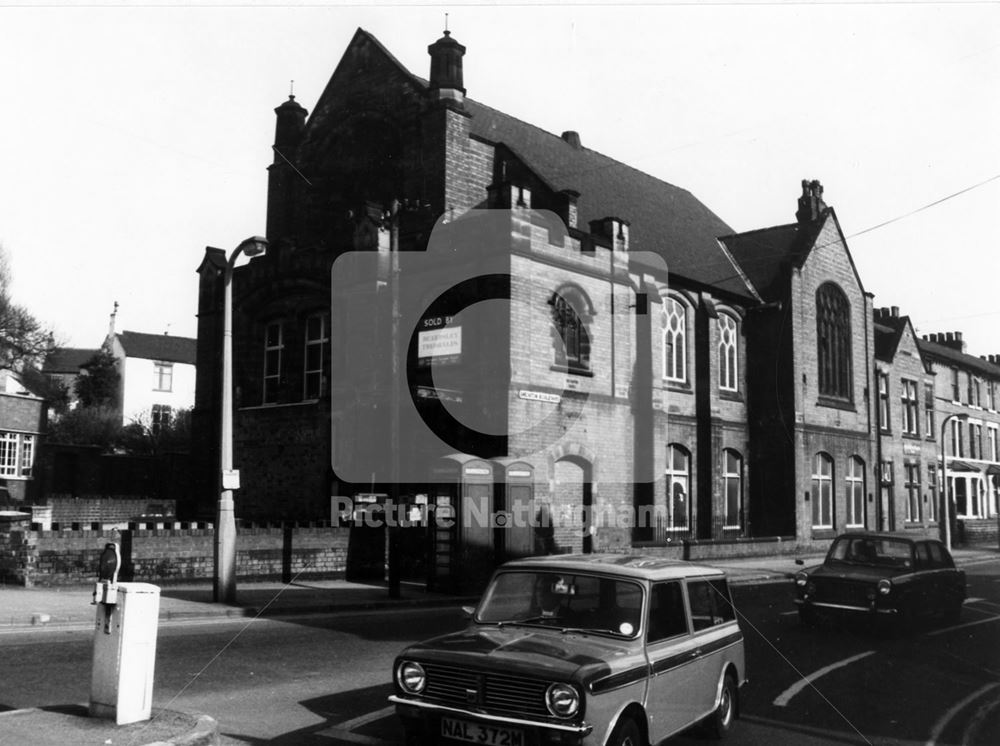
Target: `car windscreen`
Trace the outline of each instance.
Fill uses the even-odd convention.
[[[832,545],[827,560],[862,565],[887,567],[908,568],[913,567],[913,556],[912,543],[904,540],[881,537],[841,537]]]
[[[475,618],[479,623],[532,625],[634,638],[639,632],[644,588],[637,582],[591,574],[527,570],[498,573],[487,589]]]

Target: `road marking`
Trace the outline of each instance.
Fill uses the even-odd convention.
[[[972,693],[949,709],[937,722],[933,728],[930,737],[925,744],[925,746],[936,746],[937,740],[941,735],[954,717],[969,704],[977,698],[994,688],[1000,687],[1000,683],[993,683],[984,686]]]
[[[804,677],[783,692],[774,700],[773,705],[780,707],[786,707],[791,699],[807,687],[813,686],[815,681],[828,673],[851,664],[874,654],[876,651],[867,651],[824,667]]]
[[[1000,698],[995,698],[991,701],[987,701],[977,709],[970,718],[963,732],[962,746],[971,746],[987,718],[989,717],[992,711],[1000,707]]]
[[[1000,616],[992,616],[985,619],[947,627],[926,633],[926,636],[934,636],[951,632],[961,629],[997,621],[1000,620]]]
[[[334,726],[345,730],[352,730],[390,715],[395,712],[395,705],[390,705],[379,710],[339,723]]]
[[[355,729],[389,716],[395,712],[395,705],[390,705],[379,710],[368,713],[315,732],[315,735],[328,736],[340,741],[371,746],[390,746],[389,742],[376,737],[351,732]]]

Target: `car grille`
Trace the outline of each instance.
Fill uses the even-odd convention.
[[[845,581],[829,579],[825,579],[821,582],[816,582],[816,592],[814,596],[814,600],[821,603],[830,603],[864,607],[869,606],[870,602],[868,596],[871,587],[867,584],[854,581]]]
[[[448,704],[464,707],[475,706],[510,714],[550,717],[545,704],[545,692],[550,682],[524,677],[488,672],[474,671],[458,667],[436,664],[423,664],[427,679],[426,687],[423,694],[425,698]],[[476,695],[470,695],[469,691],[475,691]]]

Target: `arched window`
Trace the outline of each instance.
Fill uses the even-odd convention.
[[[589,301],[580,289],[572,287],[566,287],[554,294],[551,300],[553,322],[560,338],[555,347],[555,360],[557,365],[564,366],[573,371],[589,371],[591,342],[586,323],[592,315]]]
[[[834,476],[832,459],[828,454],[818,453],[814,456],[811,492],[813,528],[833,528],[833,480]]]
[[[723,469],[725,504],[725,528],[742,528],[743,498],[743,459],[737,451],[725,448],[723,456],[724,460]]]
[[[865,488],[865,477],[864,462],[859,458],[855,456],[849,460],[845,476],[846,506],[845,522],[847,527],[859,527],[865,524],[864,500]]]
[[[738,350],[737,321],[731,316],[724,313],[718,316],[719,340],[719,364],[720,386],[721,390],[738,391]]]
[[[690,525],[690,486],[691,482],[690,465],[690,453],[681,446],[672,444],[667,447],[666,484],[666,499],[668,518],[667,526],[668,530],[687,530]]]
[[[664,305],[663,360],[663,378],[669,381],[686,382],[686,333],[687,323],[685,306],[673,298],[667,298]]]
[[[818,381],[820,395],[848,400],[852,400],[852,347],[850,305],[844,292],[832,282],[826,282],[816,292],[817,328]]]

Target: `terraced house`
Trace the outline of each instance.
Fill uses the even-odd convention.
[[[457,520],[407,533],[420,574],[443,579],[474,552],[493,560],[531,552],[620,550],[636,544],[679,553],[686,542],[721,543],[780,536],[817,544],[847,526],[877,527],[884,516],[905,514],[880,494],[875,388],[877,340],[872,295],[862,284],[835,214],[814,180],[789,193],[789,224],[738,234],[690,192],[590,149],[579,132],[549,133],[466,95],[462,46],[447,32],[428,47],[429,78],[406,70],[369,32],[358,29],[310,115],[293,97],[278,106],[268,193],[267,252],[234,271],[235,460],[242,473],[236,513],[244,520],[331,520],[331,495],[378,501],[393,495],[413,517],[444,509]],[[193,419],[201,512],[209,516],[217,494],[225,250],[209,247],[201,264],[196,401]],[[924,509],[916,526],[934,531],[933,515]],[[913,375],[921,388],[933,378],[925,372]]]

